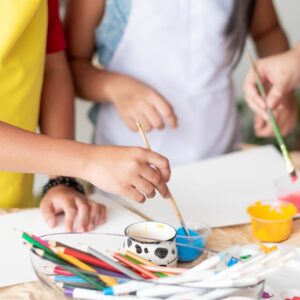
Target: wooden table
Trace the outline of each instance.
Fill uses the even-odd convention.
[[[229,247],[230,246],[238,244],[239,245],[245,245],[251,243],[255,243],[251,233],[251,229],[249,225],[243,225],[241,226],[234,226],[230,227],[220,228],[213,229],[211,234],[208,240],[207,247],[219,251]],[[39,282],[31,282],[33,283],[28,283],[0,289],[0,300],[53,300],[53,294]],[[298,246],[300,247],[300,220],[296,220],[294,223],[294,228],[293,233],[289,239],[283,244]],[[300,153],[292,153],[292,157],[299,170],[300,168]],[[6,211],[0,210],[0,214],[8,213],[12,211]],[[56,296],[55,300],[58,298]]]

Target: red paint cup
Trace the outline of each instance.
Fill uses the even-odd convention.
[[[299,214],[300,212],[300,179],[298,179],[294,182],[292,181],[290,177],[286,176],[278,179],[275,181],[275,185],[277,190],[279,200],[285,202],[291,203],[295,205],[298,211]]]

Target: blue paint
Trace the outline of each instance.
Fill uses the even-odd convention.
[[[199,257],[202,253],[205,245],[205,241],[203,237],[202,237],[196,232],[189,229],[188,228],[190,236],[186,236],[185,230],[181,227],[177,229],[176,243],[183,244],[185,245],[177,245],[178,255],[178,257],[179,261],[183,262],[187,262],[192,261]],[[190,245],[194,247],[197,247],[198,249],[193,248],[188,246]]]
[[[231,257],[227,263],[227,266],[230,267],[236,264],[236,262],[237,264],[239,260],[237,258]]]

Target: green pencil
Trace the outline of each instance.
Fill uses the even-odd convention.
[[[49,248],[44,245],[35,239],[25,232],[19,231],[16,232],[25,240],[25,241],[34,246],[38,248],[43,250],[49,254],[54,254],[54,252]]]
[[[267,112],[271,123],[279,146],[286,163],[286,168],[292,180],[292,181],[296,181],[298,177],[296,171],[295,167],[293,164],[284,141],[278,125],[272,111],[268,106],[267,108]],[[263,85],[257,69],[254,61],[252,55],[248,51],[248,56],[255,74],[256,78],[256,82],[259,94],[263,99],[266,103],[266,98],[267,96]]]

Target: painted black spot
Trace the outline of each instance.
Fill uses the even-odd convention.
[[[142,249],[139,245],[135,245],[136,251],[138,254],[142,253]]]
[[[161,259],[165,258],[168,254],[168,249],[164,248],[157,248],[155,251],[155,255]]]
[[[132,243],[131,239],[127,239],[127,244],[129,248],[132,244]]]
[[[175,255],[175,249],[172,249],[172,254]]]
[[[148,248],[145,248],[144,251],[145,253],[149,253]]]

